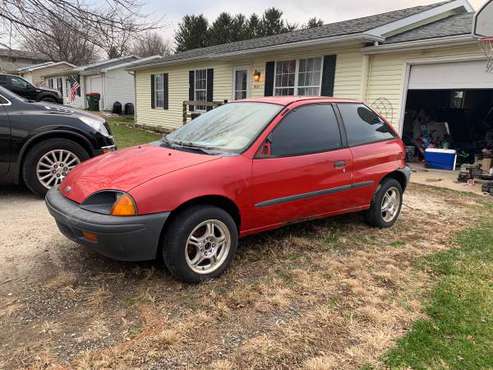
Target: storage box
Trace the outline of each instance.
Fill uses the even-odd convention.
[[[440,149],[430,148],[425,150],[425,157],[426,167],[436,169],[451,170],[455,170],[457,157],[457,151],[450,149]]]

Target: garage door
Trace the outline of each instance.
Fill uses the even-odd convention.
[[[87,77],[87,92],[90,93],[98,93],[102,94],[102,78],[99,76],[91,76]]]
[[[416,90],[433,89],[493,89],[493,73],[486,72],[486,61],[471,61],[469,62],[439,63],[435,64],[415,65],[411,67],[410,79],[408,88]]]

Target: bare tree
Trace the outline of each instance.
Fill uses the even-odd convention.
[[[106,0],[98,6],[89,6],[78,0],[1,0],[0,19],[11,24],[18,32],[23,33],[35,31],[48,37],[52,36],[45,26],[47,21],[58,23],[60,26],[80,34],[82,38],[107,52],[116,50],[116,54],[123,54],[131,34],[135,35],[156,28],[156,24],[145,23],[139,13],[140,7],[139,0]]]
[[[135,40],[131,50],[131,54],[136,55],[142,57],[147,57],[157,55],[170,55],[172,51],[170,45],[164,41],[160,34],[156,32],[147,32],[139,36]]]
[[[97,53],[95,45],[88,40],[84,35],[72,28],[68,28],[61,24],[53,20],[47,20],[45,24],[39,26],[43,28],[43,32],[27,29],[21,30],[22,44],[25,49],[29,50],[38,54],[45,55],[49,60],[56,61],[65,61],[77,65],[82,65],[91,63],[95,61],[97,57]]]

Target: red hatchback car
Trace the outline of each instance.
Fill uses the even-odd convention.
[[[391,227],[400,213],[403,194],[410,177],[410,170],[406,167],[403,143],[388,123],[360,101],[325,98],[271,97],[229,103],[204,114],[155,143],[135,147],[94,158],[76,167],[58,188],[47,193],[46,203],[60,230],[65,236],[106,256],[123,261],[140,261],[162,257],[167,267],[174,276],[187,282],[198,282],[221,275],[232,261],[240,237],[273,229],[290,223],[352,212],[365,211],[368,224],[378,227]]]

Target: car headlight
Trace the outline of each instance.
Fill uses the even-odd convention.
[[[127,193],[116,191],[103,191],[92,194],[79,206],[82,208],[97,213],[122,217],[135,216],[138,214],[136,205],[134,199]]]
[[[79,119],[87,125],[89,126],[98,132],[107,137],[111,136],[103,123],[105,122],[98,119],[87,116],[80,116]]]

